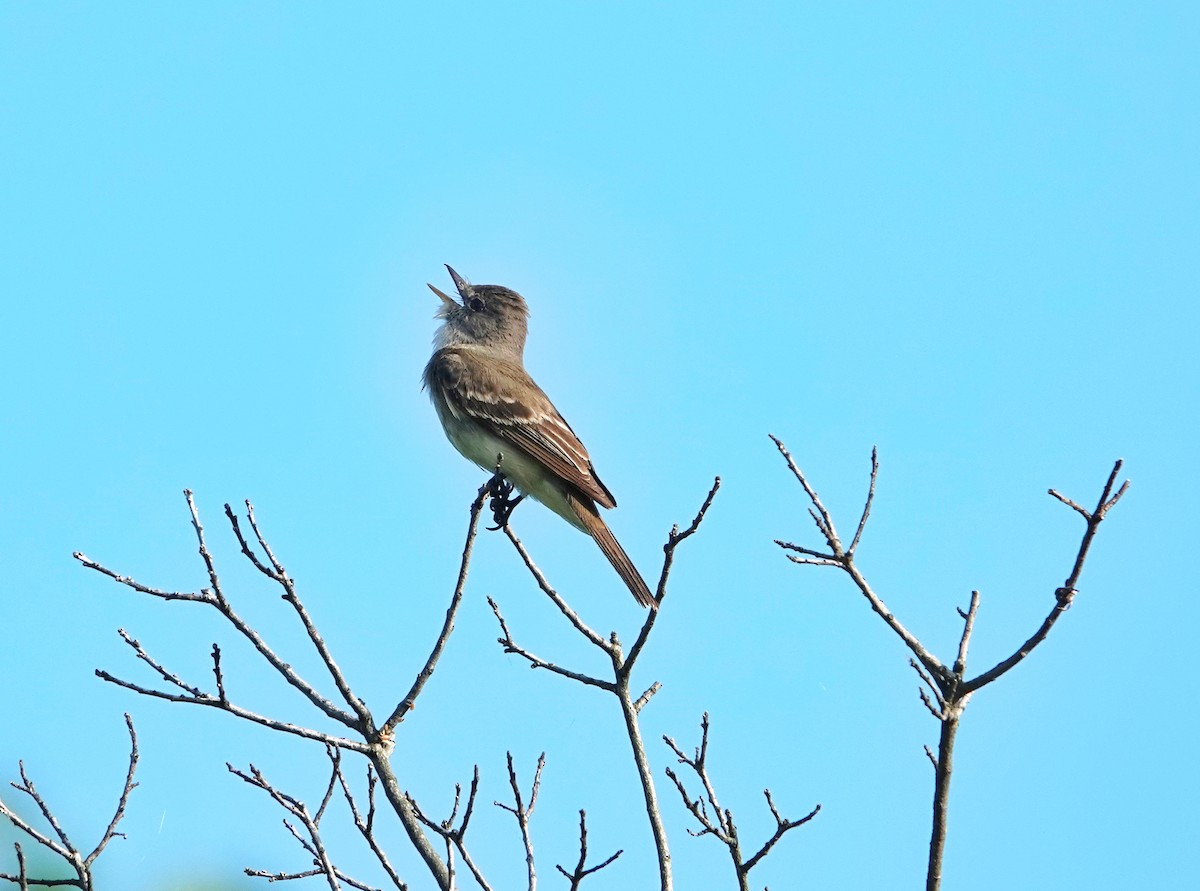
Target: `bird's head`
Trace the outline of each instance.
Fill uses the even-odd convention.
[[[431,284],[427,286],[443,301],[435,316],[445,321],[435,337],[438,348],[460,345],[476,346],[521,360],[527,332],[528,307],[522,296],[510,289],[499,285],[473,285],[447,264],[447,268],[461,299],[461,303]]]

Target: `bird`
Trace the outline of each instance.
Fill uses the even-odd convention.
[[[614,509],[617,500],[597,475],[587,449],[545,393],[525,370],[523,360],[530,311],[522,295],[501,285],[473,285],[447,264],[447,268],[461,302],[428,283],[442,303],[434,317],[442,320],[434,339],[434,351],[424,370],[423,381],[449,442],[465,457],[486,470],[496,470],[508,484],[499,504],[493,503],[498,526],[505,525],[512,508],[527,494],[593,539],[640,605],[656,609],[658,604],[637,569],[602,518],[598,508]],[[516,499],[506,500],[514,486],[521,494]]]

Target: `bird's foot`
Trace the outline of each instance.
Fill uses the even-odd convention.
[[[513,485],[498,472],[489,481],[487,486],[490,497],[490,506],[496,526],[488,527],[489,531],[495,531],[506,527],[512,512],[525,496],[519,495],[513,499],[512,495],[515,490]]]

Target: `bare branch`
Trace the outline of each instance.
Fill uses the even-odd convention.
[[[713,503],[721,484],[721,478],[717,476],[691,523],[681,533],[677,525],[673,527],[664,546],[664,561],[656,593],[656,600],[660,606],[665,598],[668,582],[674,561],[675,553],[680,544],[697,532]],[[619,667],[627,677],[644,648],[659,614],[659,609],[650,610],[624,662]]]
[[[168,601],[176,600],[209,603],[213,602],[212,596],[203,592],[172,592],[147,586],[130,577],[122,575],[98,563],[80,552],[73,552],[72,556],[86,568],[93,570],[107,576],[115,581],[136,591]]]
[[[802,546],[794,543],[776,539],[775,543],[783,549],[810,556],[817,559],[840,567],[842,564],[840,560],[831,554]],[[789,555],[789,559],[797,560],[798,563],[800,558],[796,558]]]
[[[509,806],[498,801],[494,802],[495,806],[499,807],[513,814],[518,823],[524,845],[527,868],[528,891],[536,891],[537,878],[532,841],[529,831],[529,821],[535,808],[540,787],[541,774],[545,765],[545,752],[540,755],[535,771],[535,775],[532,785],[528,805],[523,802],[511,752],[507,752],[507,766],[510,784],[514,799],[514,806]]]
[[[655,681],[633,704],[634,711],[640,712],[649,701],[662,687],[661,682]]]
[[[115,676],[106,671],[98,669],[94,672],[100,679],[142,695],[168,701],[210,707],[274,730],[336,746],[343,749],[364,753],[370,749],[366,743],[332,735],[316,730],[264,716],[230,702],[200,691],[198,695],[169,693],[140,685]]]
[[[529,662],[532,669],[543,668],[567,678],[614,693],[616,684],[606,681],[568,669],[538,657],[515,642],[497,604],[492,598],[488,596],[487,601],[500,625],[502,636],[497,639],[506,653],[517,655]]]
[[[117,828],[124,817],[131,792],[138,785],[134,779],[139,758],[136,733],[130,716],[126,713],[125,720],[131,742],[131,749],[126,777],[114,814],[94,849],[86,856],[73,844],[46,801],[42,797],[26,773],[23,762],[19,762],[20,783],[10,783],[12,787],[25,794],[32,799],[58,839],[54,840],[39,831],[0,801],[0,814],[6,817],[22,832],[66,861],[75,873],[74,879],[50,879],[32,878],[28,876],[24,853],[19,844],[14,844],[18,865],[18,872],[15,876],[0,872],[0,879],[12,882],[25,891],[31,886],[44,886],[72,885],[84,891],[93,891],[92,865],[113,838],[125,836]]]
[[[218,644],[214,642],[212,648],[213,670],[218,693],[218,699],[222,702],[228,702],[224,684],[224,679],[220,661],[221,657],[221,652]]]
[[[26,773],[23,761],[18,761],[21,783],[9,783],[13,788],[27,795],[33,800],[59,840],[55,841],[39,831],[19,816],[0,800],[0,813],[6,817],[21,831],[75,866],[72,857],[78,857],[78,852],[65,834],[54,815],[40,795]]]
[[[18,885],[19,891],[28,891],[29,883],[26,864],[24,854],[19,842],[14,842],[15,853],[18,863],[18,874],[16,881]],[[12,877],[3,874],[3,878],[12,881]]]
[[[471,505],[467,535],[461,558],[457,581],[441,632],[429,656],[410,689],[396,706],[380,731],[384,736],[390,735],[411,709],[415,707],[416,700],[431,677],[453,629],[457,612],[462,601],[474,542],[477,534],[479,516],[488,494],[488,486],[481,487],[477,496]]]
[[[1070,606],[1077,592],[1077,586],[1092,542],[1100,525],[1108,513],[1128,490],[1130,484],[1127,479],[1113,494],[1116,481],[1123,464],[1122,460],[1117,460],[1103,488],[1094,511],[1088,512],[1055,491],[1049,491],[1055,498],[1073,508],[1085,518],[1086,526],[1070,572],[1063,585],[1055,590],[1055,602],[1040,626],[1014,653],[991,668],[972,679],[962,683],[959,688],[965,693],[970,693],[992,682],[1020,663],[1037,646],[1044,641],[1057,620]]]
[[[846,573],[867,600],[871,607],[901,639],[917,659],[937,682],[944,692],[956,683],[949,668],[928,651],[918,638],[901,623],[872,588],[854,562],[853,548],[861,536],[857,532],[851,550],[847,551],[843,549],[831,516],[785,446],[778,438],[770,436],[785,459],[789,468],[800,483],[813,506],[810,512],[830,549],[828,554],[779,540],[775,542],[782,548],[804,554],[813,559],[799,558],[789,555],[793,562],[822,566],[837,565]],[[873,501],[878,462],[877,452],[873,449],[871,486],[860,522],[860,532],[866,521],[870,506]]]
[[[374,796],[376,781],[372,766],[368,762],[367,769],[367,795],[368,807],[366,819],[362,816],[340,766],[340,759],[337,755],[338,749],[327,746],[327,753],[334,764],[335,775],[341,786],[355,825],[395,887],[399,891],[407,891],[407,885],[401,881],[385,852],[380,845],[374,833],[375,803]]]
[[[717,475],[704,501],[689,526],[681,532],[676,528],[671,534],[668,543],[663,550],[672,553],[681,542],[695,533],[703,521],[715,498],[721,484],[721,479]]]
[[[838,561],[827,558],[819,558],[799,557],[792,555],[786,555],[791,562],[802,565],[807,565],[842,568],[843,564]]]
[[[745,863],[742,872],[747,873],[765,857],[785,833],[814,819],[821,809],[821,805],[817,804],[806,816],[796,820],[788,820],[781,817],[772,799],[770,789],[765,789],[764,794],[777,825],[775,832],[763,845],[758,852]]]
[[[586,624],[576,612],[549,583],[542,572],[536,565],[522,543],[516,535],[511,525],[504,525],[503,531],[512,543],[541,590],[546,594],[579,633],[585,637],[594,645],[608,652],[610,643]]]
[[[768,788],[763,792],[776,823],[776,831],[748,861],[743,859],[737,827],[731,810],[721,807],[707,770],[709,717],[706,712],[701,721],[702,737],[694,755],[689,757],[673,739],[664,735],[663,740],[674,752],[679,762],[691,768],[705,789],[704,798],[692,798],[675,772],[669,768],[665,771],[678,791],[685,807],[702,827],[700,832],[688,831],[695,836],[713,835],[728,848],[741,891],[749,891],[749,872],[764,859],[774,846],[787,832],[812,820],[822,808],[819,804],[808,814],[797,820],[789,820],[781,817]]]
[[[781,440],[773,435],[769,435],[808,497],[812,505],[810,515],[832,551],[835,558],[841,558],[845,553],[843,549],[831,516]]]
[[[871,458],[871,472],[868,492],[855,534],[848,551],[852,555],[856,550],[860,541],[869,516],[874,497],[879,467],[877,451],[877,447],[873,447]]]
[[[209,694],[204,693],[201,689],[185,682],[177,675],[168,671],[156,660],[145,651],[138,640],[129,635],[124,628],[119,628],[117,633],[127,645],[133,649],[138,659],[146,663],[166,682],[184,691],[189,697],[198,699],[209,698]]]
[[[265,777],[252,763],[249,767],[249,773],[244,772],[227,763],[227,770],[250,785],[265,791],[275,802],[301,822],[308,837],[302,837],[297,829],[285,818],[284,824],[309,855],[314,858],[315,871],[300,873],[272,873],[246,868],[247,876],[266,877],[273,881],[322,875],[332,891],[340,891],[339,879],[346,879],[335,868],[326,850],[320,834],[319,827],[323,805],[315,816],[311,815],[303,802],[277,789]],[[368,887],[360,883],[353,883],[347,880],[348,884],[364,889]],[[332,794],[333,782],[332,778],[326,797]]]
[[[124,717],[130,740],[130,757],[125,782],[114,813],[102,837],[90,854],[85,858],[85,862],[89,867],[100,855],[111,840],[118,836],[124,838],[124,834],[118,832],[117,828],[124,816],[130,794],[137,784],[134,779],[139,758],[139,753],[136,733],[130,714],[125,712]]]
[[[610,683],[548,662],[517,645],[494,601],[489,601],[501,627],[502,636],[499,641],[506,651],[523,658],[536,668],[546,668],[557,674],[613,693],[619,701],[632,753],[642,787],[645,808],[655,842],[662,890],[669,891],[672,885],[669,845],[658,803],[653,774],[641,735],[637,714],[661,686],[656,682],[635,700],[630,691],[632,670],[662,610],[649,611],[627,658],[615,631],[606,640],[585,624],[579,616],[551,586],[529,556],[509,525],[503,525],[505,532],[516,548],[541,589],[585,638],[608,655],[613,667],[614,677]],[[658,605],[662,603],[677,547],[697,531],[712,504],[721,483],[717,476],[692,522],[681,532],[677,525],[673,527],[664,546],[664,563],[656,594]]]
[[[203,538],[203,532],[190,490],[184,490],[193,519],[205,564],[213,587],[196,595],[170,595],[129,580],[77,553],[76,557],[86,567],[96,570],[141,592],[171,600],[186,600],[202,602],[215,607],[225,618],[289,684],[297,689],[314,705],[328,716],[349,727],[357,727],[362,719],[337,707],[322,695],[274,652],[257,632],[236,613],[220,589],[215,569]]]
[[[461,785],[456,783],[454,803],[451,814],[446,820],[436,822],[426,816],[410,794],[404,793],[417,819],[431,830],[444,839],[448,853],[448,862],[452,864],[450,857],[453,851],[457,850],[481,889],[485,891],[492,891],[491,887],[471,856],[465,844],[465,836],[477,796],[480,777],[478,765],[476,765],[461,824],[456,829],[453,824],[458,810],[461,792]],[[448,887],[454,888],[454,873],[451,867]]]
[[[969,644],[980,601],[980,596],[978,590],[972,590],[968,611],[964,614],[959,610],[964,620],[964,627],[960,639],[957,656],[953,668],[953,672],[957,677],[961,677],[965,669]]]
[[[584,878],[603,869],[615,861],[623,853],[623,849],[618,850],[604,861],[592,867],[585,867],[588,852],[587,843],[586,812],[582,808],[580,812],[580,856],[574,871],[569,874],[562,865],[555,865],[559,872],[571,882],[570,891],[577,891]]]
[[[945,707],[946,701],[939,688],[931,677],[915,660],[910,658],[909,664],[918,674],[921,679],[927,686],[940,707]],[[938,716],[938,711],[934,710],[936,716]]]
[[[273,552],[258,525],[252,503],[247,499],[245,503],[248,519],[259,544],[267,555],[272,567],[268,569],[253,554],[241,533],[236,516],[227,502],[224,506],[225,513],[244,553],[258,569],[280,585],[285,590],[281,598],[293,608],[326,669],[343,699],[354,712],[363,727],[370,727],[370,715],[364,703],[353,694],[345,677],[296,592],[295,582],[288,574]]]

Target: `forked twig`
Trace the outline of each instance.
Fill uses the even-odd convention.
[[[489,599],[501,629],[499,642],[506,652],[524,658],[533,668],[544,668],[555,674],[614,694],[619,702],[634,761],[642,787],[644,803],[658,857],[660,888],[665,891],[673,887],[669,845],[659,806],[652,772],[638,722],[638,715],[659,688],[657,681],[636,697],[631,688],[632,672],[661,613],[676,550],[680,544],[697,532],[714,500],[721,483],[717,476],[691,523],[682,532],[677,524],[672,527],[664,548],[664,560],[657,587],[656,600],[660,608],[648,611],[632,647],[626,653],[615,630],[606,638],[594,631],[550,584],[529,555],[510,524],[504,525],[504,530],[539,587],[579,633],[608,657],[613,669],[613,679],[608,681],[563,667],[537,656],[517,643],[495,602]]]
[[[537,878],[532,840],[529,830],[529,822],[537,803],[542,773],[546,760],[544,751],[539,757],[527,804],[523,800],[511,752],[507,752],[507,769],[515,805],[510,806],[499,801],[494,802],[494,805],[513,814],[518,823],[524,847],[527,869],[528,891],[536,891]]]
[[[1037,630],[1013,654],[969,680],[966,673],[968,651],[980,604],[979,591],[972,591],[968,608],[957,610],[964,623],[953,665],[949,667],[930,653],[919,640],[900,623],[866,581],[853,559],[874,499],[878,467],[877,455],[873,449],[870,487],[851,547],[843,551],[831,516],[780,439],[771,437],[812,504],[809,512],[830,550],[826,552],[783,541],[775,541],[794,562],[838,567],[848,575],[873,608],[914,653],[915,659],[909,661],[933,696],[919,688],[921,702],[940,723],[940,736],[937,756],[927,746],[925,752],[935,769],[933,821],[926,889],[932,891],[940,888],[950,781],[953,769],[953,752],[958,724],[973,693],[1010,671],[1046,639],[1051,628],[1073,602],[1089,549],[1101,522],[1128,490],[1128,480],[1116,487],[1123,461],[1116,461],[1094,509],[1090,511],[1051,488],[1049,494],[1085,518],[1086,527],[1070,571],[1064,583],[1055,590],[1053,606]]]
[[[700,781],[704,791],[702,796],[691,797],[682,781],[672,769],[668,768],[666,772],[678,791],[685,807],[702,827],[699,832],[688,830],[694,836],[712,835],[726,846],[735,869],[740,891],[749,891],[749,872],[762,861],[787,832],[811,821],[821,811],[820,803],[805,816],[796,820],[788,820],[781,816],[768,789],[764,789],[764,795],[776,823],[776,830],[749,859],[744,859],[736,823],[731,810],[720,805],[707,768],[709,717],[705,712],[701,722],[702,735],[700,744],[690,758],[673,739],[664,735],[663,740],[674,752],[678,761],[692,769]]]
[[[623,849],[618,850],[601,863],[588,867],[586,865],[588,850],[586,819],[586,813],[582,808],[580,812],[580,854],[579,859],[574,870],[570,873],[561,865],[556,865],[557,870],[570,881],[570,891],[577,891],[584,878],[601,870],[613,863],[622,855]]]
[[[22,832],[63,859],[76,875],[71,879],[29,878],[23,850],[18,843],[14,845],[19,869],[16,875],[0,872],[0,880],[6,880],[25,890],[30,886],[72,885],[84,891],[94,891],[92,867],[112,839],[118,837],[125,838],[117,829],[125,815],[130,795],[137,784],[134,779],[140,757],[136,732],[130,714],[124,716],[130,739],[130,756],[125,781],[114,813],[97,844],[89,853],[85,854],[72,842],[50,807],[27,774],[23,762],[19,762],[20,783],[10,783],[12,787],[32,800],[50,827],[56,840],[38,830],[0,801],[0,814],[6,817]]]

